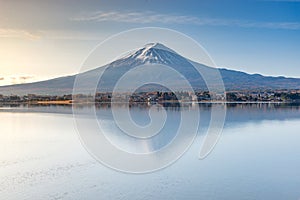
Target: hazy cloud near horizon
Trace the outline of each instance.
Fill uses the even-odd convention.
[[[27,80],[30,80],[34,78],[34,76],[19,76],[15,77],[10,77],[11,81],[12,84],[25,83],[26,83]]]
[[[32,76],[20,76],[19,79],[21,80],[25,80],[35,78]]]
[[[40,33],[35,32],[26,30],[24,29],[15,29],[7,28],[1,29],[0,27],[0,37],[5,38],[21,38],[33,40],[40,39],[41,37]]]

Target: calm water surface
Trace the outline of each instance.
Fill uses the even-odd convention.
[[[175,163],[169,167],[154,173],[138,175],[121,173],[110,169],[96,162],[86,151],[82,146],[74,124],[71,108],[67,106],[27,107],[2,107],[0,113],[1,130],[0,135],[0,199],[106,199],[110,200],[121,199],[129,200],[138,199],[202,199],[207,200],[218,199],[260,199],[264,200],[269,199],[300,200],[300,107],[296,104],[227,104],[227,116],[222,136],[217,145],[210,155],[202,161],[197,158],[209,120],[211,106],[217,106],[213,104],[200,104],[201,118],[199,133],[191,148]],[[178,126],[179,112],[193,112],[193,104],[182,107],[170,106],[166,108],[169,119],[166,124],[171,133]],[[106,105],[99,105],[97,109],[97,117],[107,130],[113,129],[110,107]],[[147,107],[134,105],[131,109],[131,114],[136,123],[143,125],[149,123],[149,119]],[[112,137],[114,141],[131,151],[136,151],[140,149],[137,143],[128,139],[119,137],[117,133],[112,131]],[[148,150],[155,150],[161,148],[172,138],[172,134],[166,133],[148,146]],[[82,117],[89,117],[84,115],[86,108],[82,107]],[[156,114],[160,114],[159,108]]]

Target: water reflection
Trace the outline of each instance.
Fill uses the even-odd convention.
[[[220,104],[227,107],[227,116],[223,136],[211,155],[203,160],[198,160],[197,155],[201,141],[201,134],[205,132],[210,110],[215,104],[186,104],[182,106],[165,106],[170,118],[170,126],[178,121],[178,112],[193,112],[195,106],[199,106],[201,119],[200,136],[185,155],[173,165],[156,173],[138,176],[134,176],[113,171],[96,162],[88,155],[79,142],[76,134],[73,129],[72,106],[2,106],[0,115],[1,119],[0,146],[2,150],[0,154],[0,190],[3,199],[33,199],[37,196],[41,199],[93,199],[97,198],[108,199],[223,199],[299,199],[300,174],[299,170],[300,164],[299,137],[300,108],[299,104]],[[142,125],[149,123],[148,112],[149,105],[131,105],[131,113],[134,120]],[[111,104],[98,104],[96,108],[98,120],[111,123]],[[142,150],[146,152],[161,148],[173,136],[169,135],[161,141],[155,140]],[[83,118],[89,117],[84,114],[94,106],[80,106]],[[126,149],[133,151],[140,151],[141,145]],[[120,109],[124,109],[126,105],[120,105]],[[68,115],[57,115],[62,112]],[[161,108],[157,108],[158,115]],[[128,147],[124,144],[123,149]],[[45,115],[44,113],[55,113]]]
[[[166,103],[162,104],[163,108],[169,111],[179,112],[180,111],[191,111],[195,109],[195,106],[199,106],[201,117],[206,118],[211,110],[211,108],[220,105],[225,106],[227,110],[227,118],[226,122],[231,123],[235,122],[240,123],[251,121],[272,120],[283,120],[296,118],[300,118],[300,103],[184,103],[180,104],[176,103]],[[11,104],[0,104],[0,112],[42,112],[55,113],[72,114],[72,105],[49,105]],[[90,104],[81,104],[73,105],[84,114],[95,106],[96,110],[98,116],[101,117],[101,112],[105,118],[105,112],[109,112],[111,109],[111,103],[97,103],[96,105]],[[148,111],[152,105],[147,103],[125,104],[121,103],[117,105],[121,109],[129,106],[131,110],[138,111]]]
[[[159,117],[164,109],[168,116],[164,127],[162,128],[160,133],[149,139],[140,139],[138,140],[126,134],[119,129],[114,120],[112,113],[112,108],[110,103],[99,103],[94,106],[93,104],[81,104],[73,105],[82,115],[82,117],[94,118],[90,114],[95,109],[97,119],[100,125],[101,130],[105,132],[111,141],[113,143],[125,151],[137,153],[145,153],[159,150],[169,144],[176,135],[180,122],[182,112],[187,113],[190,117],[189,122],[193,122],[194,112],[198,112],[196,108],[199,108],[200,112],[200,117],[198,134],[203,135],[207,132],[211,117],[211,112],[212,108],[219,106],[227,108],[227,114],[225,123],[225,127],[241,126],[245,123],[252,122],[258,123],[264,120],[288,120],[300,118],[300,103],[294,103],[290,104],[282,103],[198,103],[185,103],[181,104],[175,103],[165,103],[158,106],[153,110],[154,117]],[[25,104],[23,105],[3,105],[0,107],[0,111],[5,112],[32,112],[55,113],[72,114],[72,105],[31,105]],[[114,106],[121,112],[126,112],[126,108],[130,106],[130,113],[133,121],[140,126],[145,126],[151,123],[149,112],[150,107],[156,105],[144,103],[127,104],[121,103]]]

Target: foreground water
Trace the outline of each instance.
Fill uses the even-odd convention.
[[[0,136],[0,199],[123,199],[127,200],[138,199],[239,199],[291,199],[296,200],[300,199],[300,110],[299,105],[278,104],[234,104],[222,105],[227,107],[227,116],[224,129],[221,138],[211,154],[203,160],[198,159],[199,151],[209,116],[209,112],[213,104],[202,104],[200,108],[202,122],[198,136],[189,150],[174,164],[162,170],[153,173],[137,175],[123,173],[107,168],[93,159],[82,146],[74,124],[71,108],[53,106],[33,108],[2,108],[0,114],[1,131]],[[131,115],[141,124],[148,124],[147,107],[131,107]],[[105,126],[110,126],[110,107],[100,105],[97,109],[99,119],[108,122]],[[176,127],[176,117],[178,113],[193,110],[193,105],[186,109],[170,106],[166,111],[174,119],[169,122]],[[151,149],[160,148],[160,143],[155,143]],[[136,147],[129,145],[134,151]],[[165,137],[161,138],[162,145]]]

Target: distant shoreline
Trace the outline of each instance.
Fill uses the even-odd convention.
[[[0,113],[6,113],[4,112],[15,113],[45,113],[66,114],[70,115],[74,114],[73,112],[73,108],[79,108],[79,112],[84,115],[86,114],[85,108],[88,109],[111,109],[112,104],[108,102],[88,103],[72,103],[68,101],[52,101],[40,103],[42,102],[29,103],[7,104],[0,103]],[[115,106],[134,108],[143,108],[147,109],[154,105],[158,105],[158,104],[167,109],[172,108],[176,109],[188,107],[191,108],[196,106],[203,107],[223,106],[227,109],[233,107],[240,107],[249,106],[255,109],[259,108],[272,107],[284,107],[295,106],[300,107],[300,102],[238,102],[228,102],[223,101],[203,102],[190,102],[172,103],[168,101],[163,103],[153,103],[137,102],[133,103],[125,102],[114,102]]]
[[[31,106],[40,105],[79,105],[108,104],[128,104],[132,105],[137,104],[169,104],[167,103],[174,104],[273,104],[294,103],[300,103],[297,101],[173,101],[167,100],[169,101],[149,102],[121,102],[123,101],[117,102],[74,102],[71,100],[60,100],[56,101],[46,101],[26,102],[0,102],[0,106],[11,105],[33,105]]]
[[[236,92],[216,93],[211,93],[208,91],[198,91],[194,93],[185,91],[180,92],[162,91],[141,92],[129,93],[110,93],[112,92],[95,93],[95,95],[79,94],[66,94],[61,96],[53,95],[46,95],[30,94],[22,96],[14,95],[5,96],[0,94],[0,105],[7,104],[11,104],[19,105],[17,104],[40,105],[62,105],[85,104],[112,103],[110,102],[135,104],[140,103],[146,104],[189,103],[271,103],[279,103],[286,102],[284,103],[300,102],[300,90],[294,91],[266,91],[260,92],[252,91]]]

